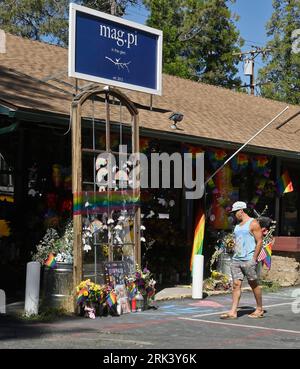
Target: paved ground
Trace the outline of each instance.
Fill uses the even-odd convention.
[[[0,349],[7,348],[88,348],[117,349],[121,348],[170,349],[227,348],[300,348],[300,288],[287,288],[274,293],[264,294],[265,317],[261,319],[250,319],[247,315],[253,310],[254,300],[252,293],[248,292],[243,293],[240,306],[239,316],[237,320],[224,321],[219,319],[219,315],[227,310],[231,302],[231,295],[209,296],[201,300],[193,300],[189,298],[156,302],[157,310],[152,309],[139,313],[125,314],[119,317],[101,317],[94,320],[78,317],[66,317],[50,323],[36,322],[27,322],[8,316],[0,316]]]

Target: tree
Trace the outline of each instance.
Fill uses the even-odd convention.
[[[147,24],[153,27],[162,29],[164,33],[163,64],[163,68],[164,72],[199,81],[231,88],[240,86],[241,81],[236,75],[238,71],[236,66],[239,61],[238,56],[233,54],[240,52],[240,48],[242,41],[236,28],[233,22],[236,17],[232,15],[225,0],[144,0],[145,6],[150,10],[150,14]]]
[[[185,47],[184,43],[179,40],[179,36],[181,32],[185,14],[183,8],[184,0],[144,0],[145,7],[150,10],[150,14],[146,24],[151,27],[158,28],[163,31],[163,71],[168,74],[175,75],[185,78],[189,78],[192,72],[189,66],[188,61],[184,56],[184,51]]]
[[[68,42],[68,20],[69,0],[0,0],[0,28],[10,33],[35,40],[42,40],[46,42],[56,44],[62,46],[66,46]],[[114,14],[120,16],[124,15],[126,8],[129,4],[136,4],[139,0],[79,0],[73,2],[105,12]]]
[[[269,56],[265,56],[266,66],[259,70],[258,80],[262,84],[261,89],[261,95],[265,97],[294,104],[300,104],[300,53],[292,50],[293,41],[293,35],[296,35],[295,30],[300,29],[300,4],[299,0],[273,0],[273,5],[274,11],[270,20],[267,24],[267,35],[274,37],[266,46],[271,49]]]

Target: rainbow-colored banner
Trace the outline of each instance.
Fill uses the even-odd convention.
[[[50,268],[55,268],[56,266],[56,262],[55,257],[51,252],[46,260],[45,259],[44,265],[45,265]]]
[[[293,185],[289,175],[287,171],[286,170],[278,180],[276,184],[277,189],[280,194],[286,193],[293,192]]]
[[[205,214],[202,208],[200,208],[199,213],[197,217],[196,224],[196,229],[195,227],[193,246],[192,253],[190,263],[190,270],[192,271],[194,255],[201,255],[203,251],[204,234],[205,226]]]
[[[74,215],[84,214],[99,213],[109,210],[125,210],[132,209],[140,205],[140,197],[132,190],[128,190],[124,191],[111,191],[109,194],[107,191],[97,192],[89,191],[78,193],[73,194],[73,211]]]

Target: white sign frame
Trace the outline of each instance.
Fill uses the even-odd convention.
[[[89,81],[123,88],[142,92],[155,95],[162,95],[162,55],[163,33],[161,30],[155,29],[135,22],[129,21],[124,19],[76,4],[70,2],[69,13],[69,42],[68,57],[68,76]],[[146,32],[158,36],[156,66],[156,89],[147,88],[145,87],[126,83],[82,73],[76,72],[75,67],[75,51],[76,29],[76,11],[89,14],[97,17],[102,18]]]

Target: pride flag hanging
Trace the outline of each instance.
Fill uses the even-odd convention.
[[[287,171],[286,170],[278,180],[276,184],[277,186],[278,192],[281,194],[286,193],[293,192],[293,185],[289,175]]]
[[[198,214],[196,222],[196,229],[195,227],[193,246],[191,258],[190,263],[190,270],[192,271],[194,255],[201,255],[203,251],[204,232],[205,228],[205,214],[202,208],[200,208],[199,214]]]
[[[50,268],[54,268],[56,265],[56,261],[54,256],[51,252],[48,257],[45,261],[44,264]]]

